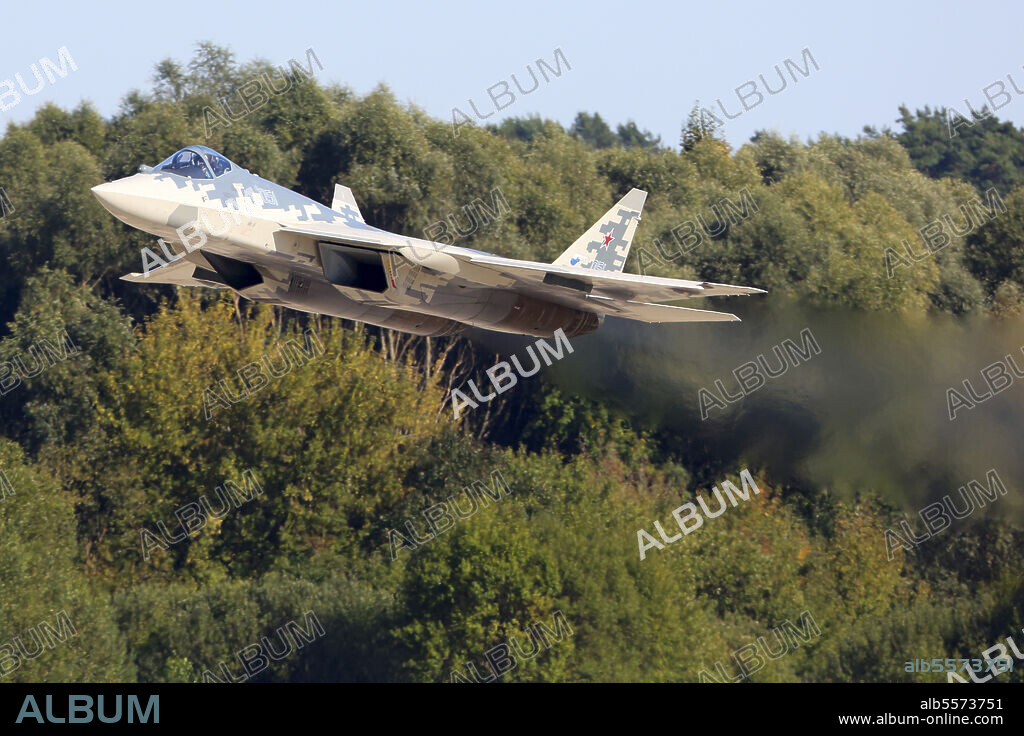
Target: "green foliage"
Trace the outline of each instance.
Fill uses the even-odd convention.
[[[1024,205],[1024,187],[1017,187],[1004,200],[1008,212],[996,214],[968,238],[966,253],[968,268],[984,285],[989,294],[993,294],[1004,284],[1013,284],[1019,287],[1024,286]]]
[[[308,195],[326,201],[332,200],[334,182],[343,181],[360,195],[361,208],[365,217],[384,229],[399,230],[402,223],[426,221],[426,208],[431,199],[448,195],[452,174],[450,162],[440,153],[433,150],[417,121],[397,104],[389,90],[380,86],[364,98],[352,102],[339,111],[339,122],[317,137],[299,175]]]
[[[712,114],[704,108],[701,109],[699,99],[695,103],[682,128],[680,143],[682,151],[687,152],[692,151],[699,142],[723,141],[721,130],[722,126],[721,122]]]
[[[464,524],[425,547],[408,564],[400,595],[401,606],[408,618],[393,634],[409,653],[403,669],[415,679],[446,680],[451,669],[462,669],[466,661],[479,660],[486,650],[526,631],[533,622],[548,622],[556,609],[554,596],[558,593],[557,560],[540,550],[519,507],[509,503],[477,512],[470,524]],[[564,679],[564,663],[571,650],[571,644],[554,648],[527,662],[514,673],[515,680]]]
[[[294,183],[298,166],[279,148],[275,139],[271,134],[244,123],[237,123],[222,131],[217,131],[216,136],[219,141],[210,141],[226,156],[251,172],[266,179],[287,185]]]
[[[503,120],[500,124],[486,126],[489,131],[509,139],[530,143],[540,135],[548,135],[558,132],[564,132],[562,128],[557,122],[544,119],[536,115],[532,115],[525,118],[510,117]]]
[[[597,148],[608,148],[616,143],[615,135],[599,113],[590,114],[585,112],[579,112],[570,129],[572,135],[579,138],[588,144]]]
[[[104,121],[92,105],[83,102],[73,111],[69,113],[57,107],[50,102],[41,107],[26,128],[48,146],[63,141],[75,141],[85,148],[94,156],[101,159],[104,153]]]
[[[617,125],[616,131],[618,139],[621,145],[626,148],[655,149],[659,148],[661,144],[661,140],[660,136],[656,136],[647,130],[641,130],[637,125],[635,121],[629,120],[625,125],[621,124]]]
[[[623,418],[614,414],[609,408],[594,401],[589,401],[577,396],[566,396],[556,388],[544,386],[541,390],[541,396],[527,403],[531,414],[523,420],[523,427],[515,426],[508,431],[532,451],[554,450],[568,457],[578,454],[602,456],[609,453],[615,453],[636,467],[650,459],[650,452],[643,437],[637,435]]]
[[[227,676],[249,679],[239,652],[268,641],[277,653],[288,652],[251,676],[258,681],[353,681],[384,680],[397,674],[397,664],[386,632],[393,619],[391,592],[386,588],[381,569],[336,574],[318,583],[274,573],[257,580],[223,580],[214,585],[199,587],[186,584],[142,584],[114,595],[119,625],[129,643],[141,681],[204,682],[210,677],[225,680]],[[288,623],[295,622],[313,642],[296,640]],[[362,577],[377,574],[377,583]],[[322,635],[314,628],[317,623],[323,630]]]
[[[130,325],[113,305],[83,286],[76,286],[68,274],[44,268],[26,281],[21,304],[8,329],[9,335],[0,342],[0,362],[9,362],[25,369],[22,382],[0,405],[7,436],[16,437],[33,450],[46,446],[56,452],[63,446],[73,446],[80,433],[91,427],[91,417],[99,402],[100,376],[118,365],[135,344]]]
[[[74,497],[37,469],[27,465],[19,446],[7,440],[0,440],[0,470],[5,480],[5,493],[0,496],[0,644],[9,645],[0,668],[6,682],[74,682],[123,681],[136,675],[127,658],[125,639],[117,627],[107,594],[85,574],[76,558]]]
[[[904,130],[896,138],[906,150],[917,168],[934,178],[952,177],[969,182],[981,193],[993,187],[1002,194],[1024,183],[1024,133],[1010,122],[1000,121],[986,108],[978,112],[979,118],[970,110],[955,110],[943,108],[918,110],[912,115],[906,106],[901,106],[899,121]]]
[[[321,350],[294,325],[284,330],[275,325],[268,310],[258,310],[240,327],[228,299],[199,310],[195,299],[184,297],[176,308],[165,310],[149,322],[136,350],[113,369],[97,377],[103,398],[95,410],[95,442],[79,444],[65,478],[87,498],[89,526],[104,539],[94,550],[97,564],[145,577],[186,573],[206,580],[226,572],[244,575],[300,564],[314,570],[384,537],[371,523],[405,496],[400,479],[416,457],[415,447],[440,430],[434,421],[437,390],[411,375],[409,367],[385,363],[361,335],[333,327],[314,332]],[[239,505],[169,550],[143,548],[140,529],[157,530],[162,523],[180,532],[175,510],[206,497],[208,508],[223,509],[226,501],[214,492],[228,481],[239,484],[248,469],[255,473],[264,495]],[[124,466],[123,457],[138,458],[131,467]]]

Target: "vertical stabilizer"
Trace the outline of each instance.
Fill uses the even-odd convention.
[[[570,266],[615,272],[619,272],[623,270],[647,194],[645,191],[634,188],[610,209],[564,252],[554,261],[553,265]]]
[[[351,189],[340,184],[336,184],[331,209],[342,214],[345,214],[361,222],[365,222],[362,216]]]

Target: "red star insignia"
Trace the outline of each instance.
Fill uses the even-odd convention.
[[[604,245],[608,245],[612,239],[612,235],[608,234],[605,238],[603,246]]]

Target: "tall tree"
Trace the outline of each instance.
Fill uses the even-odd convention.
[[[647,130],[641,130],[633,120],[629,120],[625,125],[621,124],[617,125],[617,135],[619,144],[626,148],[657,149],[661,144],[661,140],[660,136],[656,136]]]
[[[999,120],[984,107],[976,116],[970,111],[961,112],[941,107],[933,110],[927,107],[912,114],[906,106],[901,106],[898,121],[904,129],[896,138],[907,150],[915,166],[932,177],[954,177],[969,182],[982,192],[994,187],[1003,195],[1024,182],[1024,132],[1009,122]]]
[[[722,140],[721,133],[722,124],[714,115],[700,106],[699,99],[694,105],[682,129],[680,145],[683,152],[692,150],[699,141]]]
[[[576,117],[570,129],[570,133],[596,148],[607,148],[616,144],[616,138],[610,127],[598,113],[591,114],[584,112],[579,112]]]

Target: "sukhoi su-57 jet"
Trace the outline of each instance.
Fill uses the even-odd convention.
[[[141,167],[138,174],[92,188],[102,205],[121,221],[180,247],[167,265],[122,277],[128,281],[230,289],[250,300],[359,321],[423,336],[451,335],[470,325],[495,331],[549,338],[560,328],[568,338],[595,331],[608,316],[650,323],[716,321],[739,321],[735,315],[664,304],[694,297],[764,293],[757,288],[626,274],[623,269],[647,193],[633,188],[550,264],[512,259],[467,248],[390,233],[365,223],[351,190],[337,184],[330,208],[249,172],[207,147],[190,145],[154,167]]]

